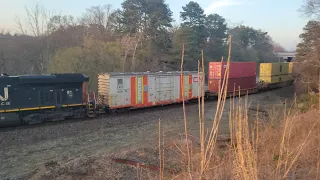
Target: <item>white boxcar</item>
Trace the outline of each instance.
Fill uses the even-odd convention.
[[[158,105],[171,104],[183,101],[183,97],[182,94],[184,94],[184,100],[188,100],[198,98],[198,87],[199,81],[198,76],[198,72],[192,72],[184,71],[182,79],[180,72],[152,72],[130,73],[104,73],[98,75],[98,103],[103,105],[111,109],[128,108],[134,108],[155,106]],[[184,88],[182,88],[182,84],[184,84]]]

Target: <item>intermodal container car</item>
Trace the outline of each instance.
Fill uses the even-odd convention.
[[[229,78],[233,78],[252,77],[256,77],[256,62],[230,62],[229,71]],[[219,79],[224,77],[225,71],[227,66],[227,62],[222,62],[224,63],[218,62],[210,62],[209,65],[209,79]]]
[[[287,63],[260,63],[260,77],[267,76],[265,77],[273,76],[284,75],[289,73],[289,64]]]
[[[288,81],[291,79],[291,76],[288,74],[284,75],[272,76],[264,76],[260,77],[260,81],[262,81],[268,83],[277,83],[281,82]]]
[[[142,72],[140,73],[106,73],[98,75],[98,98],[99,104],[103,104],[107,108],[111,109],[132,108],[139,108],[176,103],[183,101],[183,95],[185,100],[193,99],[198,97],[198,84],[199,80],[198,76],[198,72],[184,72],[182,77],[179,72]]]
[[[250,77],[233,78],[229,78],[228,81],[227,92],[232,92],[240,90],[247,90],[254,89],[256,86],[256,76],[252,76]],[[222,79],[210,79],[209,82],[209,91],[212,93],[218,93],[222,86]],[[220,89],[219,86],[219,81],[220,83]]]

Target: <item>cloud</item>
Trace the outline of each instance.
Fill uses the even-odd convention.
[[[253,3],[247,0],[214,0],[214,2],[213,2],[204,10],[206,14],[214,12],[215,10],[222,7],[226,7],[230,6],[246,4],[249,5]]]

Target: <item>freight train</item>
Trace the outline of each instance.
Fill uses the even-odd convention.
[[[158,72],[124,73],[104,73],[98,74],[98,90],[97,95],[93,92],[88,92],[88,85],[89,77],[85,75],[75,73],[65,74],[35,75],[11,76],[4,74],[0,77],[0,127],[9,126],[14,126],[22,124],[35,124],[50,121],[55,121],[64,120],[70,118],[93,117],[100,113],[124,111],[136,108],[141,108],[178,103],[195,99],[201,96],[202,90],[200,84],[201,75],[199,76],[198,72],[188,71],[184,71],[181,76],[181,72]],[[292,81],[291,75],[292,71],[292,63],[260,63],[260,73],[257,77],[257,64],[254,62],[230,62],[229,74],[227,92],[232,95],[235,89],[237,94],[255,93],[272,88],[278,88],[291,85]],[[210,62],[208,70],[208,83],[204,86],[205,98],[217,97],[221,82],[224,77],[226,67],[226,63],[216,62]]]

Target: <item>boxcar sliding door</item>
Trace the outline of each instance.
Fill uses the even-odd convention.
[[[156,81],[157,101],[160,102],[166,103],[173,102],[174,100],[174,78],[172,75],[164,74],[157,74],[156,77]]]
[[[116,90],[111,93],[112,95],[112,106],[118,108],[130,106],[130,76],[117,76],[113,78],[112,77],[113,83],[110,85],[116,84]]]

